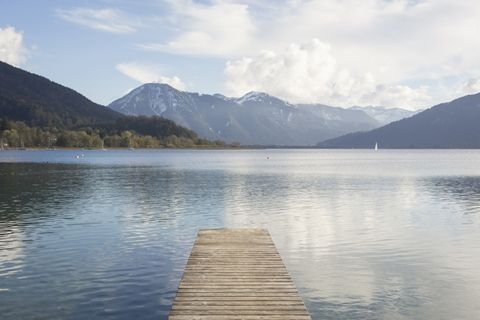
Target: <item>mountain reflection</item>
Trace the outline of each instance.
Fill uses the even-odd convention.
[[[83,183],[86,177],[82,169],[82,174],[74,174],[80,172],[73,167],[61,165],[21,164],[0,164],[0,277],[10,275],[19,271],[23,266],[25,255],[25,243],[33,241],[38,234],[31,227],[38,223],[45,223],[49,219],[56,219],[58,215],[65,217],[69,214],[72,203],[76,201],[77,197],[83,197],[84,188]]]
[[[95,169],[88,170],[84,167],[58,164],[0,164],[0,222],[5,223],[9,221],[25,221],[29,224],[39,222],[59,214],[66,218],[70,214],[76,210],[73,203],[79,199],[85,199],[95,192],[95,186],[90,183],[93,179],[92,175],[95,175]]]

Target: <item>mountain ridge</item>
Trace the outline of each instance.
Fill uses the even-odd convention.
[[[140,86],[124,96],[110,103],[109,107],[116,111],[129,115],[158,115],[174,121],[196,132],[202,137],[214,140],[218,139],[250,145],[313,146],[319,141],[355,131],[372,129],[383,125],[361,110],[354,110],[317,104],[293,104],[264,92],[251,91],[240,97],[227,97],[221,94],[204,94],[180,91],[166,84],[154,83],[149,83]]]
[[[416,110],[413,111],[402,108],[395,107],[391,108],[380,106],[355,106],[348,109],[355,110],[360,110],[366,113],[373,118],[383,125],[397,121],[402,119],[407,118],[424,111],[424,109]]]
[[[0,114],[4,117],[17,121],[24,121],[30,125],[41,126],[76,126],[88,124],[112,123],[123,115],[108,108],[91,101],[86,97],[72,89],[71,89],[42,76],[21,69],[0,61]]]
[[[320,142],[317,146],[325,148],[373,148],[374,144],[378,142],[379,148],[480,148],[480,93],[457,98],[449,102],[436,105],[409,118],[400,120],[370,131],[349,134]]]

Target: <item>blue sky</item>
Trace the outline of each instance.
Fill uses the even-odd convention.
[[[183,90],[239,96],[251,90],[264,91],[294,102],[315,102],[341,106],[362,105],[398,106],[413,109],[428,106],[460,96],[480,91],[480,42],[477,37],[480,26],[480,3],[475,0],[453,2],[445,0],[344,0],[340,1],[328,0],[241,1],[227,0],[198,1],[188,0],[158,0],[34,1],[1,1],[0,10],[0,60],[19,66],[77,90],[96,102],[107,104],[144,82],[165,82]]]
[[[143,26],[141,31],[129,33],[118,33],[99,30],[63,19],[59,15],[58,10],[66,10],[78,8],[91,8],[95,10],[113,9],[139,14],[140,17],[149,15],[152,10],[160,15],[164,13],[162,5],[138,5],[133,1],[120,1],[116,2],[102,1],[6,1],[1,5],[0,16],[0,29],[9,26],[22,33],[24,45],[27,51],[25,61],[19,65],[32,72],[38,73],[67,86],[79,91],[95,101],[106,104],[122,95],[131,88],[138,86],[139,82],[123,74],[116,69],[117,64],[128,62],[139,62],[157,67],[160,73],[176,75],[190,84],[190,89],[208,92],[217,91],[223,76],[223,63],[206,56],[198,57],[142,50],[138,46],[144,42],[157,41],[166,41],[171,31],[169,26],[159,23]]]

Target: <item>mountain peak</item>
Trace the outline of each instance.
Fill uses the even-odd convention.
[[[274,98],[265,92],[251,91],[241,97],[236,100],[238,102],[236,103],[242,104],[249,101],[254,101],[259,102],[263,101],[268,98]]]
[[[141,87],[148,88],[159,88],[165,90],[180,91],[166,83],[163,83],[153,82],[151,83],[146,83],[140,86],[139,88],[143,88]]]
[[[251,104],[259,106],[261,105],[266,106],[272,106],[274,105],[278,107],[297,108],[297,106],[290,103],[280,98],[276,97],[264,92],[250,91],[243,96],[234,100],[237,103],[241,105],[247,104]]]
[[[122,98],[126,98],[138,95],[138,94],[146,92],[170,93],[180,93],[180,91],[165,83],[146,83],[137,87],[126,94],[127,95]]]
[[[133,90],[123,97],[112,102],[108,107],[128,115],[134,115],[141,114],[150,116],[153,115],[162,116],[163,113],[168,110],[174,110],[179,106],[192,105],[192,94],[186,92],[180,91],[165,83],[146,83]]]
[[[213,97],[218,98],[216,99],[220,99],[224,101],[234,101],[235,103],[236,99],[234,98],[228,97],[224,95],[219,93],[215,93],[214,95],[213,93]]]

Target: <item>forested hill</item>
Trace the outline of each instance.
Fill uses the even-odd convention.
[[[51,81],[43,77],[23,70],[2,62],[0,62],[0,115],[5,118],[16,121],[22,121],[31,126],[42,126],[71,127],[85,125],[104,123],[112,123],[122,115],[110,109],[95,103],[73,90]]]

